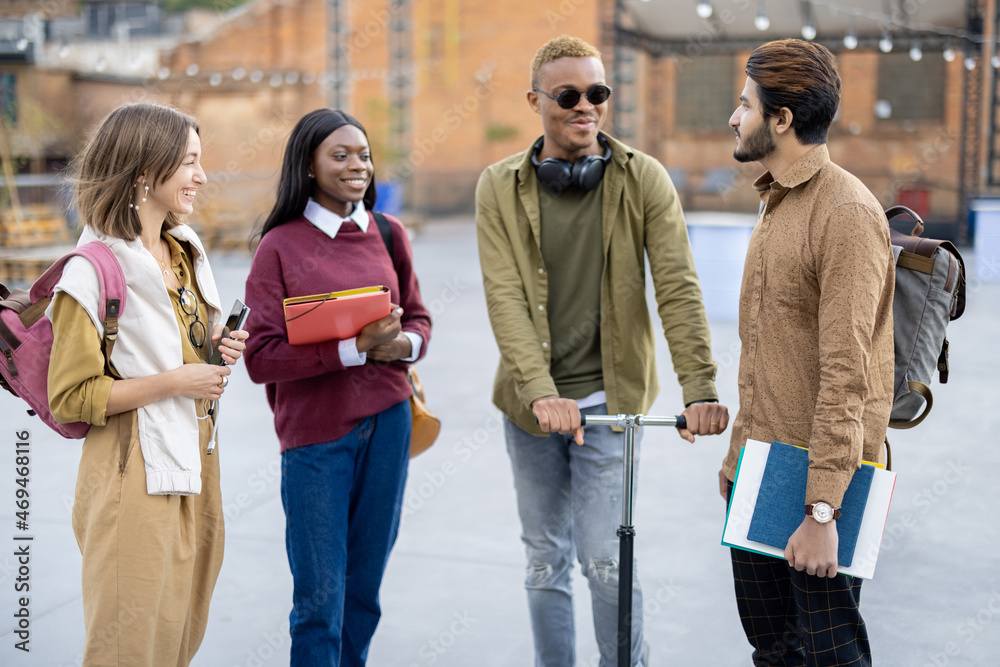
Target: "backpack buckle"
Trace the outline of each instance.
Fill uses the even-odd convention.
[[[0,347],[1,348],[7,363],[8,371],[11,377],[15,377],[18,375],[18,371],[14,362],[12,350],[4,342],[0,341]]]
[[[937,367],[939,372],[939,379],[942,384],[947,383],[949,374],[949,341],[945,338],[938,361]]]

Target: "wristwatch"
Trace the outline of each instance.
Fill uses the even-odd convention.
[[[834,519],[839,519],[841,516],[841,510],[832,508],[830,504],[821,501],[804,507],[806,516],[810,516],[820,524],[825,524]]]

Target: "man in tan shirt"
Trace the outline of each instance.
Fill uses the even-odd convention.
[[[761,45],[749,58],[741,104],[728,121],[737,135],[734,157],[741,162],[759,161],[768,171],[754,183],[764,205],[749,244],[740,297],[739,326],[742,348],[738,380],[740,400],[729,449],[720,474],[721,492],[728,498],[740,451],[747,439],[782,442],[809,447],[809,467],[802,523],[789,539],[785,552],[786,561],[734,549],[732,555],[737,602],[756,665],[869,665],[871,660],[866,628],[858,609],[861,581],[837,573],[837,518],[843,495],[862,460],[880,462],[892,402],[893,362],[892,311],[894,267],[887,222],[878,201],[859,180],[831,162],[825,141],[839,103],[841,84],[833,55],[824,47],[800,40],[784,40]]]

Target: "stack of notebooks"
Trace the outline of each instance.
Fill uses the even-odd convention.
[[[283,303],[288,340],[291,345],[299,345],[347,339],[358,336],[365,325],[389,315],[391,308],[389,288],[379,285],[331,293],[288,298]]]
[[[782,558],[789,539],[804,519],[806,485],[809,462],[808,450],[778,442],[767,443],[749,440],[742,450],[722,540],[723,545]],[[838,557],[838,572],[867,579],[873,577],[895,481],[895,474],[878,465],[865,462],[854,475],[841,505],[842,517],[835,522],[839,540]]]

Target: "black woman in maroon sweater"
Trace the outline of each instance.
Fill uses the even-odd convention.
[[[363,665],[380,615],[378,590],[399,525],[408,460],[411,420],[407,364],[425,355],[432,321],[420,298],[408,237],[401,223],[389,215],[395,258],[391,257],[371,213],[376,201],[372,155],[364,128],[356,119],[341,111],[321,109],[303,116],[291,133],[284,157],[276,204],[265,221],[246,285],[246,302],[252,311],[246,329],[255,332],[244,356],[251,379],[265,385],[282,451],[282,501],[286,516],[286,547],[294,584],[290,626],[292,667]],[[390,314],[365,326],[355,338],[302,345],[288,343],[282,301],[286,298],[371,286],[388,286],[393,306]]]

